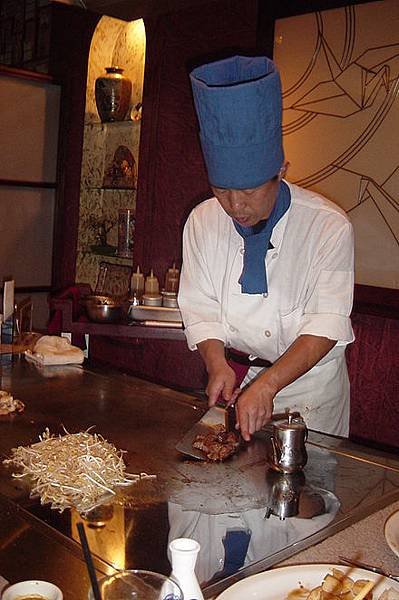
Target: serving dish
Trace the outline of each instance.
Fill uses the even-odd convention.
[[[393,553],[399,556],[399,511],[396,511],[388,518],[385,524],[384,532],[387,543]]]
[[[182,322],[181,314],[179,308],[158,307],[141,305],[137,306],[131,305],[128,312],[129,318],[136,321],[153,321]]]
[[[399,593],[399,584],[392,580],[367,570],[334,564],[304,564],[284,567],[273,569],[242,579],[225,590],[218,596],[217,600],[260,600],[285,600],[289,597],[299,599],[307,596],[298,594],[300,587],[310,591],[320,585],[325,576],[334,568],[339,570],[352,579],[364,579],[378,581],[373,589],[373,597],[377,598],[386,589],[392,587]]]

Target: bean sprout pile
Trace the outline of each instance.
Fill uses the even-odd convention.
[[[129,485],[144,479],[151,479],[157,476],[144,473],[130,475],[125,472],[126,468],[123,458],[123,451],[119,451],[99,434],[84,432],[55,436],[50,434],[48,427],[40,437],[38,442],[26,447],[20,446],[11,450],[11,457],[3,462],[18,467],[18,472],[12,475],[16,478],[29,478],[31,485],[31,495],[39,495],[41,504],[50,503],[52,508],[62,512],[67,508],[74,508],[81,514],[86,513],[105,501],[109,501],[116,494],[115,487]]]

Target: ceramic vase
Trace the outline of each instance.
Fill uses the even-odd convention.
[[[203,600],[203,595],[199,583],[195,574],[195,566],[200,548],[200,544],[196,541],[188,538],[178,538],[169,543],[169,548],[171,556],[172,568],[172,577],[177,581],[183,592],[184,600]]]
[[[102,122],[123,121],[130,107],[132,84],[130,80],[123,75],[123,69],[118,66],[105,68],[106,75],[97,78],[95,84],[95,97],[97,109]]]

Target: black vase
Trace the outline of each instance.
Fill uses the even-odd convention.
[[[123,121],[130,107],[132,84],[130,80],[122,74],[124,69],[115,66],[106,68],[106,75],[97,78],[95,84],[95,96],[98,113],[102,122]]]

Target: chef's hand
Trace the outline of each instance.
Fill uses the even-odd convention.
[[[206,390],[209,406],[213,406],[217,401],[220,398],[228,404],[233,404],[239,392],[236,388],[236,377],[232,368],[225,361],[225,364],[221,363],[214,367],[211,367],[208,371],[209,376]]]
[[[260,429],[271,417],[274,398],[278,392],[307,372],[323,358],[336,345],[336,340],[318,336],[303,334],[296,339],[281,357],[268,369],[264,370],[258,377],[240,396],[236,405],[237,419],[237,424],[245,441],[249,441],[251,434]]]
[[[216,401],[220,398],[230,405],[234,403],[238,395],[240,390],[236,388],[236,377],[234,371],[228,364],[225,357],[225,349],[222,341],[215,339],[208,339],[198,343],[198,348],[202,358],[204,360],[208,374],[208,384],[206,390],[208,397],[209,406],[215,405]]]
[[[249,387],[242,391],[236,404],[237,429],[241,431],[242,438],[246,441],[250,441],[251,435],[257,431],[270,420],[273,409],[273,399],[278,391],[271,386],[259,385],[255,380]]]

